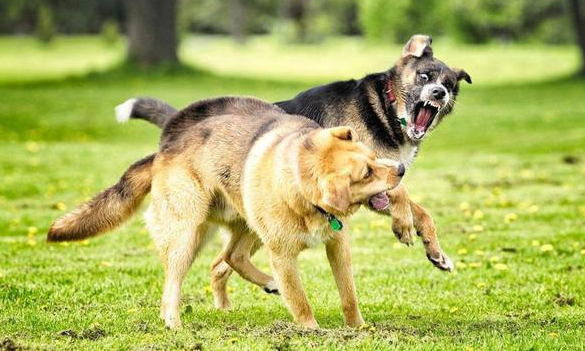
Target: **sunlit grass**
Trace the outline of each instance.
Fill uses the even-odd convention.
[[[585,225],[585,128],[585,83],[575,79],[555,79],[543,82],[493,85],[501,71],[519,79],[535,79],[570,72],[572,49],[508,47],[510,60],[495,61],[494,47],[477,48],[437,43],[437,54],[468,69],[481,84],[463,85],[456,110],[426,141],[413,168],[408,171],[405,181],[411,196],[433,214],[443,248],[456,263],[457,270],[449,275],[430,266],[419,241],[412,249],[399,244],[391,232],[390,219],[362,211],[350,222],[353,262],[361,308],[368,326],[359,330],[344,329],[336,288],[321,246],[301,255],[301,274],[322,331],[309,333],[295,329],[280,298],[268,294],[236,277],[229,283],[235,309],[224,313],[213,309],[209,289],[209,264],[222,245],[216,237],[196,260],[184,286],[183,329],[177,332],[165,330],[157,315],[163,276],[156,254],[139,215],[117,231],[85,242],[48,246],[43,237],[52,220],[114,182],[131,162],[156,150],[159,131],[141,120],[118,126],[113,119],[113,106],[132,96],[156,95],[180,108],[193,100],[227,94],[253,95],[273,101],[288,98],[330,75],[358,75],[372,61],[372,71],[385,69],[392,61],[384,61],[385,48],[361,51],[358,59],[346,54],[362,45],[343,40],[338,61],[329,66],[319,60],[319,55],[334,57],[335,45],[287,48],[279,45],[254,42],[240,54],[243,69],[231,71],[232,59],[212,47],[236,53],[228,41],[200,38],[187,45],[202,50],[195,63],[227,73],[278,77],[300,81],[294,83],[186,72],[165,76],[124,70],[63,81],[0,86],[0,341],[1,349],[11,342],[27,349],[136,349],[145,350],[189,349],[220,350],[261,349],[298,350],[371,349],[460,350],[579,350],[585,337],[585,290],[583,229]],[[64,40],[61,54],[42,51],[29,41],[27,60],[48,63],[44,72],[41,64],[33,74],[13,72],[14,82],[83,72],[99,57],[113,63],[120,47],[105,55],[98,38],[82,38],[79,42]],[[298,62],[315,63],[322,73],[308,76],[299,67],[285,68],[287,50]],[[541,55],[546,58],[560,57],[564,63],[547,71],[526,57]],[[59,57],[71,54],[84,59],[75,65],[58,66]],[[269,269],[263,249],[254,260],[264,271]],[[490,73],[479,63],[484,55],[486,65],[499,68],[488,85]],[[3,38],[0,47],[18,48],[20,42]],[[247,59],[255,57],[266,65],[252,70]],[[83,50],[95,53],[96,57],[83,56]],[[393,55],[399,52],[398,46],[389,48]]]
[[[357,38],[330,38],[318,45],[285,44],[276,37],[252,37],[245,46],[237,45],[230,38],[202,36],[188,36],[183,39],[179,56],[186,63],[232,76],[286,80],[325,81],[333,79],[358,78],[368,73],[385,70],[397,60],[401,51],[401,44],[371,44]],[[578,51],[575,47],[563,46],[498,44],[471,46],[454,43],[449,40],[438,37],[433,43],[436,56],[452,66],[467,69],[476,84],[491,84],[527,82],[569,75],[578,67]],[[58,37],[55,42],[45,45],[29,37],[16,38],[10,37],[0,37],[0,83],[14,81],[31,81],[101,70],[119,63],[124,57],[125,39],[112,46],[107,45],[98,37]]]

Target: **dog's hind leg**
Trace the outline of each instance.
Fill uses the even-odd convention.
[[[146,223],[158,249],[165,273],[165,281],[161,305],[161,316],[164,320],[167,327],[176,328],[180,326],[180,293],[182,282],[196,255],[205,242],[209,234],[212,230],[206,220],[210,202],[209,197],[194,184],[180,174],[175,173],[161,181],[162,186],[155,181],[153,185],[153,200],[146,214]]]
[[[236,270],[243,278],[261,287],[268,293],[278,293],[274,279],[261,271],[250,262],[251,257],[262,245],[256,234],[252,232],[243,225],[229,227],[230,236],[222,252],[213,262],[211,267],[212,277],[212,282],[211,284],[214,297],[214,303],[217,308],[223,309],[231,307],[227,291],[227,282],[232,272],[232,269]]]

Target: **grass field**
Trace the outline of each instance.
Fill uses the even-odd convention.
[[[438,271],[426,260],[420,241],[412,249],[399,245],[390,230],[390,219],[361,211],[351,223],[354,270],[362,311],[369,326],[358,330],[344,328],[337,293],[322,246],[303,253],[300,263],[303,281],[322,330],[309,332],[295,328],[282,301],[235,276],[229,284],[234,308],[228,312],[214,310],[209,289],[209,264],[222,245],[217,237],[195,262],[184,285],[183,329],[167,331],[157,316],[163,276],[155,251],[138,215],[117,231],[85,242],[59,245],[44,244],[44,235],[52,220],[115,181],[131,162],[157,149],[158,129],[139,121],[121,126],[114,122],[112,107],[132,96],[154,95],[181,107],[196,99],[225,94],[248,94],[271,100],[287,99],[315,83],[386,69],[399,53],[399,47],[365,48],[353,40],[340,39],[319,47],[288,47],[268,41],[253,40],[251,48],[238,49],[223,39],[190,38],[181,50],[184,60],[200,68],[166,74],[124,70],[104,71],[122,57],[123,44],[107,48],[94,38],[61,39],[50,49],[25,39],[0,38],[0,295],[0,350],[18,349],[89,350],[116,349],[141,350],[196,349],[213,350],[393,349],[438,350],[577,350],[585,348],[585,182],[585,81],[567,77],[577,62],[572,48],[524,47],[464,47],[436,42],[435,55],[468,70],[476,84],[463,86],[455,113],[427,140],[405,181],[413,198],[433,213],[443,248],[457,264],[451,275]],[[263,250],[254,259],[261,268],[269,270]]]

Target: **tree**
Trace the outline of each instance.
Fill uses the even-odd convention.
[[[585,21],[582,4],[582,0],[569,0],[570,6],[570,10],[572,17],[575,29],[577,40],[578,46],[580,47],[581,55],[582,56],[580,74],[585,76]]]
[[[128,16],[128,36],[129,40],[128,53],[128,60],[143,66],[150,66],[162,63],[169,63],[174,64],[178,62],[177,53],[176,4],[176,0],[126,0],[126,4]]]
[[[246,39],[247,30],[246,25],[246,5],[244,4],[244,0],[231,0],[230,13],[231,11],[231,34],[235,41],[239,44],[243,44]]]

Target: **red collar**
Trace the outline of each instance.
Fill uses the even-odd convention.
[[[387,97],[390,103],[391,104],[395,102],[396,100],[395,94],[393,93],[392,84],[392,80],[388,80],[387,87],[387,92],[386,90]]]

